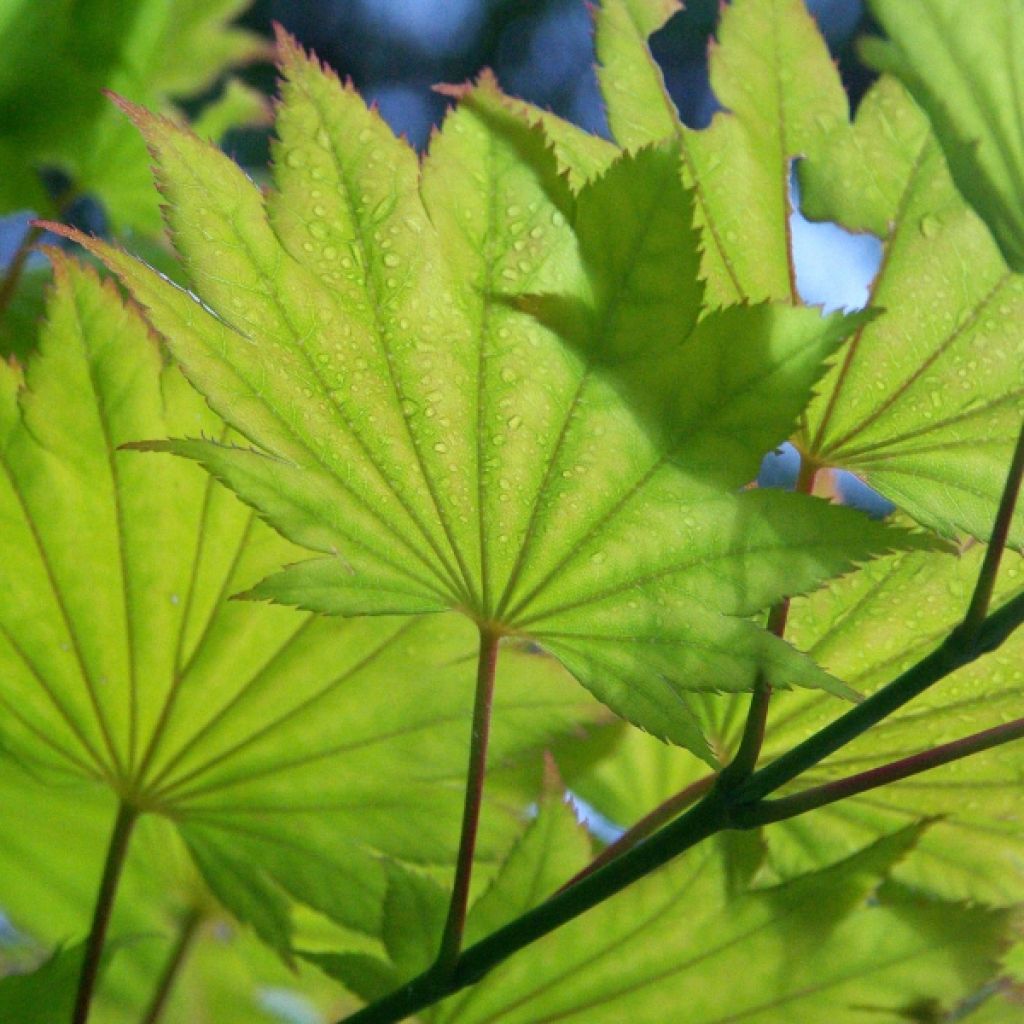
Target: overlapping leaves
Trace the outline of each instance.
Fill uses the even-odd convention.
[[[772,826],[767,834],[772,868],[786,878],[850,854],[863,844],[921,818],[939,817],[921,838],[913,855],[894,868],[896,879],[947,898],[1010,906],[1024,894],[1021,860],[1024,826],[1018,805],[1024,755],[1018,744],[1009,745]],[[868,695],[939,644],[964,615],[984,551],[977,545],[964,555],[908,554],[880,560],[810,596],[793,602],[787,632],[795,644],[857,690]],[[863,771],[1018,717],[1024,690],[1021,660],[1024,641],[1017,635],[996,652],[960,670],[791,785],[791,791]],[[702,765],[633,731],[620,735],[596,736],[583,747],[571,743],[561,758],[571,785],[612,820],[626,826],[707,773]],[[767,763],[835,718],[835,708],[813,696],[793,693],[774,696],[762,759]],[[706,702],[707,732],[725,757],[738,744],[745,708],[739,699]],[[994,599],[1000,605],[1021,591],[1024,569],[1018,556],[1010,554]]]
[[[812,216],[837,220],[849,229],[874,232],[885,239],[885,259],[872,285],[871,298],[886,314],[856,332],[809,410],[799,442],[813,460],[853,470],[920,521],[946,533],[987,537],[1024,408],[1024,344],[1018,326],[1024,310],[1024,278],[1009,271],[987,229],[956,190],[928,121],[897,82],[884,78],[863,101],[854,126],[833,135],[828,153],[802,167],[805,203]],[[1024,542],[1024,518],[1018,514],[1010,543]]]
[[[4,587],[0,588],[0,708],[4,751],[56,780],[70,774],[99,783],[136,808],[173,817],[214,892],[277,946],[287,946],[289,913],[284,889],[353,927],[376,930],[385,880],[379,852],[434,865],[448,863],[456,841],[475,636],[462,618],[339,620],[226,600],[270,568],[294,557],[294,550],[212,480],[185,462],[118,450],[129,439],[170,432],[225,432],[176,370],[163,367],[157,345],[135,309],[123,307],[112,287],[57,256],[58,282],[39,355],[21,372],[2,365],[0,512]],[[551,736],[594,712],[552,659],[511,648],[504,659],[492,755],[495,763],[548,742]],[[481,857],[494,859],[518,831],[518,809],[496,802],[483,821]],[[386,702],[374,698],[398,676],[406,684]]]
[[[720,305],[744,299],[797,300],[796,278],[790,253],[790,164],[797,157],[812,158],[823,150],[828,132],[846,118],[847,100],[824,43],[802,0],[739,0],[723,8],[717,43],[710,52],[710,85],[725,110],[716,114],[707,130],[696,131],[683,126],[645,41],[681,6],[671,0],[604,0],[598,13],[596,39],[598,74],[613,134],[621,145],[632,148],[673,137],[679,141],[683,178],[695,190],[696,220],[703,233],[702,272],[707,282],[709,303]]]
[[[695,183],[709,293],[725,302],[738,296],[797,296],[789,233],[789,178],[791,161],[798,156],[806,206],[811,215],[881,236],[887,251],[870,299],[885,315],[858,327],[795,434],[796,444],[815,464],[853,470],[922,523],[947,534],[987,537],[1024,402],[1023,343],[1017,330],[1024,285],[1008,271],[986,231],[955,190],[928,123],[892,82],[882,82],[864,103],[855,126],[847,126],[847,101],[826,47],[801,0],[738,0],[724,9],[711,62],[711,85],[725,108],[704,132],[682,127],[644,41],[675,9],[660,0],[607,0],[598,16],[598,54],[610,122],[619,140],[630,147],[667,136],[678,138],[684,154],[684,179]],[[899,14],[920,46],[909,4]]]
[[[486,78],[447,119],[420,171],[416,157],[357,96],[283,38],[284,97],[277,124],[276,189],[265,199],[228,159],[166,121],[131,108],[157,159],[170,227],[199,299],[172,287],[125,255],[88,241],[131,288],[193,382],[256,449],[190,440],[157,445],[199,460],[291,539],[322,554],[260,582],[253,595],[320,611],[348,614],[461,610],[482,627],[529,637],[548,649],[613,710],[708,757],[685,691],[747,689],[760,668],[778,685],[832,685],[817,669],[743,618],[786,594],[801,591],[901,537],[845,511],[782,494],[735,492],[754,475],[762,452],[787,434],[828,356],[855,322],[792,307],[740,306],[698,320],[702,297],[690,194],[678,182],[676,150],[662,147],[625,157],[573,197],[539,131],[518,118]]]
[[[421,1014],[418,1019],[456,1024],[534,1024],[539,1021],[636,1022],[659,1024],[683,1008],[693,1024],[719,1024],[740,1019],[772,1024],[798,1019],[816,1024],[854,1021],[869,1013],[902,1019],[940,1019],[997,973],[1007,914],[916,897],[885,881],[894,866],[910,853],[922,830],[911,827],[859,850],[848,857],[780,885],[757,886],[729,875],[728,863],[713,843],[699,848],[507,961],[470,989]],[[576,826],[570,810],[550,801],[495,881],[495,896],[522,871],[541,879],[551,863],[564,868],[568,837]],[[351,972],[361,963],[364,983],[370,978],[366,958],[322,958],[321,964],[353,984]],[[578,868],[587,863],[583,849],[575,848]],[[504,896],[521,896],[521,886],[510,885]],[[380,995],[371,986],[363,996]],[[561,835],[558,845],[544,841]]]
[[[872,63],[898,74],[933,121],[960,189],[989,225],[1009,266],[1024,273],[1024,132],[1020,129],[1024,87],[1021,70],[1024,59],[1024,9],[1017,0],[979,0],[970,7],[970,17],[965,17],[965,8],[953,0],[910,0],[906,2],[874,1],[871,6],[891,39],[865,41],[864,53]]]
[[[149,815],[136,828],[110,925],[110,951],[89,1020],[98,1024],[144,1020],[161,976],[184,929],[190,931],[185,954],[160,1020],[207,1024],[268,1024],[281,1018],[269,1012],[275,994],[318,1007],[331,1020],[351,1001],[309,967],[299,976],[212,899],[169,820]],[[0,850],[0,895],[8,928],[0,954],[0,977],[17,971],[24,980],[12,980],[11,1000],[24,995],[30,1006],[1,1019],[20,1022],[67,1020],[71,1011],[58,1009],[72,1000],[79,979],[72,958],[81,959],[81,946],[76,944],[84,930],[101,870],[116,802],[113,794],[75,779],[57,786],[44,783],[8,761],[0,774],[0,803],[7,822],[32,822],[31,829],[9,827]],[[373,939],[332,926],[332,941],[371,945]],[[69,969],[58,972],[46,963],[55,948]],[[301,932],[310,931],[307,913],[297,923]],[[0,980],[0,1007],[10,1010],[4,999]],[[38,962],[36,977],[26,973]]]

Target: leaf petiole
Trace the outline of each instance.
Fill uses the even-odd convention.
[[[103,948],[116,893],[138,811],[122,800],[119,805],[107,852],[90,930],[87,941],[71,1020],[71,1024],[86,1024],[102,958]]]
[[[772,690],[769,682],[759,673],[752,693],[744,728],[736,754],[720,775],[719,785],[734,786],[750,777],[757,765],[763,745]],[[812,495],[819,466],[805,454],[801,453],[799,470],[795,488],[796,493]],[[767,631],[780,638],[784,636],[789,614],[790,602],[788,596],[771,608],[766,625]]]
[[[340,1024],[394,1024],[472,984],[505,959],[607,899],[709,837],[727,829],[748,827],[749,815],[762,798],[799,775],[956,669],[997,648],[1024,622],[1024,593],[985,618],[973,644],[964,646],[953,632],[944,644],[858,706],[734,788],[713,787],[697,804],[642,842],[456,956],[447,976],[441,976],[436,966],[405,984],[393,993],[345,1018]],[[1008,723],[999,729],[1009,732],[1017,723]],[[982,742],[970,737],[960,743]]]
[[[826,783],[780,799],[764,801],[733,814],[733,822],[740,827],[753,827],[783,820],[921,773],[1024,737],[1024,717],[1002,724],[845,778]]]
[[[482,801],[486,769],[486,759],[500,634],[486,627],[481,627],[478,666],[471,733],[466,792],[453,888],[448,914],[437,957],[433,970],[442,976],[450,972],[459,955],[465,923],[478,825]]]
[[[664,801],[638,821],[608,846],[589,864],[561,887],[560,892],[574,885],[606,864],[619,857],[675,818],[707,793],[719,778],[719,773],[710,773],[691,783]]]
[[[1022,423],[990,539],[969,608],[960,629],[968,640],[975,635],[988,612],[1001,560],[1007,541],[1024,473],[1024,423]]]
[[[193,907],[184,914],[178,928],[178,933],[141,1024],[157,1024],[167,1004],[169,998],[202,920],[202,913]]]

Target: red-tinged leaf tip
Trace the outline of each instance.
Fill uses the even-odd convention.
[[[458,101],[480,88],[489,89],[501,93],[501,88],[498,79],[492,69],[485,67],[479,73],[475,81],[467,79],[464,83],[437,83],[432,86],[432,91]]]
[[[132,120],[137,123],[145,116],[152,116],[146,109],[112,90],[104,89],[103,94],[116,106]]]
[[[274,35],[276,55],[279,63],[283,64],[289,59],[305,57],[305,51],[294,35],[287,31],[279,21],[273,21],[272,26]]]
[[[95,239],[76,228],[72,226],[58,222],[42,219],[31,221],[32,226],[46,232],[66,238],[79,244],[88,249],[90,248]]]
[[[87,234],[72,226],[55,222],[40,220],[32,223],[44,230],[68,239],[72,241],[105,262],[104,255],[110,248],[101,240],[92,235]]]
[[[319,57],[315,50],[304,47],[297,38],[282,27],[279,23],[275,22],[274,27],[276,42],[274,49],[277,68],[285,79],[289,78],[288,70],[304,64],[308,65],[320,73],[340,83],[347,91],[356,92],[355,88],[349,75],[342,81],[333,67]]]

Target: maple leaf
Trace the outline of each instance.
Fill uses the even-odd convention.
[[[917,520],[948,536],[988,538],[1024,408],[1024,345],[1017,327],[1024,308],[1024,278],[1008,269],[984,224],[958,193],[927,120],[896,80],[886,77],[862,101],[855,124],[836,131],[826,152],[800,168],[807,212],[816,219],[834,219],[853,231],[872,231],[884,240],[883,262],[871,286],[871,302],[886,312],[854,333],[809,408],[795,442],[814,464],[840,467],[855,472]],[[1011,530],[1011,544],[1024,544],[1024,518],[1018,512]]]
[[[53,252],[57,280],[39,354],[24,369],[0,364],[0,548],[5,574],[0,596],[0,749],[55,783],[86,779],[139,811],[172,818],[214,893],[279,949],[288,947],[291,912],[286,892],[355,927],[375,929],[385,882],[379,854],[444,866],[451,861],[459,816],[465,717],[469,711],[475,632],[461,617],[334,619],[225,598],[297,552],[205,474],[183,460],[144,458],[117,448],[131,437],[182,430],[225,436],[225,430],[175,368],[166,365],[137,308],[124,306],[111,284]],[[593,716],[596,708],[551,659],[510,647],[501,670],[517,682],[499,695],[492,759],[496,765],[539,748],[559,732]],[[482,825],[480,859],[494,861],[518,832],[518,813],[500,799]],[[403,675],[407,685],[388,702],[373,700],[383,682]],[[351,881],[351,894],[324,877]]]
[[[283,96],[277,122],[273,189],[265,198],[227,157],[170,122],[126,104],[154,153],[173,239],[198,294],[177,289],[122,252],[82,238],[128,285],[192,382],[254,448],[247,450],[202,439],[148,444],[198,460],[290,539],[321,554],[261,581],[250,595],[319,611],[352,615],[460,610],[485,630],[527,638],[553,653],[606,704],[651,731],[711,756],[699,734],[687,691],[748,689],[761,670],[777,685],[836,686],[824,674],[745,618],[782,596],[807,589],[873,552],[914,540],[854,513],[796,495],[736,492],[754,476],[761,454],[788,432],[829,356],[858,321],[787,306],[747,305],[699,319],[702,296],[690,193],[680,183],[672,148],[625,156],[573,197],[538,129],[497,99],[494,81],[484,77],[448,118],[423,162],[357,96],[282,35]]]
[[[989,226],[1008,264],[1017,272],[1024,272],[1024,133],[1021,128],[1021,85],[1019,69],[1024,55],[1024,10],[1016,0],[979,0],[971,6],[971,18],[964,17],[964,7],[953,0],[910,0],[906,3],[872,0],[872,8],[890,38],[866,40],[862,52],[871,63],[897,74],[931,118],[959,189]]]

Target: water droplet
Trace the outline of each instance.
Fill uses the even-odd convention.
[[[435,443],[433,447],[435,451],[440,454],[446,454],[448,450],[447,445],[443,442],[440,441]]]
[[[400,258],[394,253],[388,252],[383,258],[384,265],[393,268],[399,266],[400,262]]]
[[[937,237],[941,230],[941,223],[938,218],[931,214],[927,214],[919,220],[919,229],[923,237],[930,239]]]
[[[286,165],[293,168],[299,168],[305,165],[306,161],[306,155],[304,151],[300,149],[293,149],[288,151],[285,158]]]

